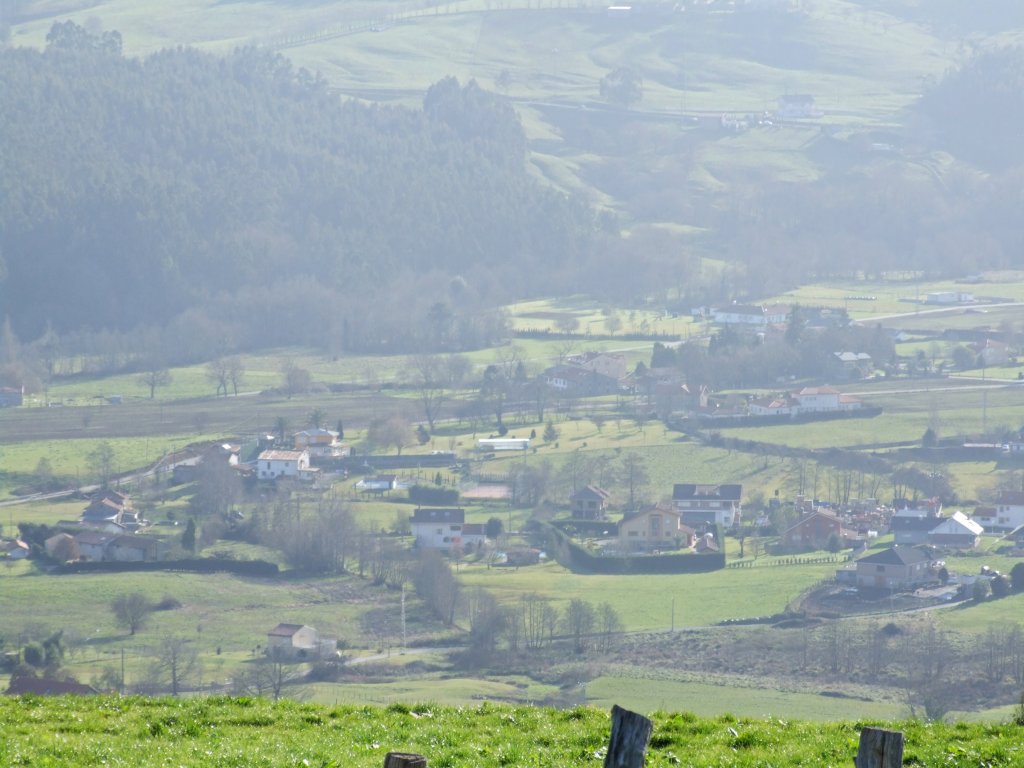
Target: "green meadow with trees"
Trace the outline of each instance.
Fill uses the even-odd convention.
[[[836,546],[793,554],[773,546],[799,515],[796,498],[942,504],[967,511],[1024,486],[1024,464],[1008,450],[1024,429],[1019,212],[1022,12],[1007,0],[967,12],[957,2],[635,3],[619,17],[604,4],[539,1],[252,3],[7,0],[0,10],[0,388],[19,401],[0,413],[0,527],[31,547],[30,558],[0,557],[1,676],[73,677],[108,692],[179,697],[0,702],[0,763],[76,764],[371,765],[393,748],[424,752],[435,765],[581,764],[600,758],[610,701],[657,714],[650,765],[793,765],[846,762],[855,753],[856,721],[899,720],[917,764],[1015,765],[1024,677],[1024,564],[1000,536],[946,562],[948,572],[998,574],[955,602],[917,610],[891,593],[849,612],[840,591],[820,596],[848,555]],[[660,503],[681,483],[742,483],[745,525],[716,542],[725,567],[710,573],[600,575],[573,569],[550,526],[567,523],[570,495],[589,484],[609,490],[612,517]],[[82,551],[54,538],[101,490],[127,492],[173,564],[163,571],[74,570]],[[699,418],[659,396],[657,377],[709,390],[707,413],[829,382],[868,407],[864,418],[772,424]],[[244,480],[225,464],[175,474],[195,454],[237,446],[247,460],[305,430],[330,429],[354,455],[308,484]],[[413,552],[409,518],[423,498],[458,507],[496,543],[492,551]],[[583,395],[548,387],[545,372],[582,355],[614,356],[636,384]],[[709,320],[710,307],[777,304],[791,308],[785,327],[755,333]],[[287,661],[267,651],[275,624],[315,625],[334,651]],[[570,529],[582,551],[596,553],[607,534],[600,522]],[[400,486],[376,493],[358,483],[393,466]],[[482,451],[479,439],[529,439],[523,452]],[[853,374],[835,362],[838,352],[866,353],[871,366]],[[804,94],[805,114],[783,115],[784,97]],[[505,565],[497,553],[528,552],[537,564]]]

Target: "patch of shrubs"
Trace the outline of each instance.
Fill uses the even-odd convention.
[[[164,596],[152,606],[154,611],[167,611],[179,609],[184,605],[178,599],[169,594]]]

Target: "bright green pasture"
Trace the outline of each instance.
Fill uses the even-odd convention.
[[[470,706],[483,701],[530,704],[556,694],[558,690],[557,686],[539,684],[527,678],[505,677],[498,679],[483,679],[475,677],[454,677],[444,676],[409,678],[373,683],[347,682],[343,684],[316,684],[305,689],[310,701],[326,704],[361,704],[386,705],[398,702],[428,701],[445,706]]]
[[[626,418],[618,422],[613,418],[604,424],[599,432],[593,422],[586,419],[556,422],[559,433],[558,446],[541,443],[536,453],[531,453],[524,459],[532,463],[548,459],[556,466],[562,466],[571,453],[578,450],[588,459],[608,459],[613,466],[619,464],[624,453],[636,453],[643,461],[649,480],[641,496],[655,501],[671,496],[673,484],[687,482],[710,483],[729,481],[743,483],[745,495],[759,490],[771,495],[775,489],[790,487],[792,469],[790,463],[776,457],[767,457],[706,446],[690,440],[679,433],[667,430],[661,422],[648,422],[641,428]],[[625,499],[617,499],[615,503],[623,503]]]
[[[266,633],[280,622],[310,624],[322,632],[336,634],[340,640],[359,647],[362,643],[358,620],[368,601],[377,601],[382,605],[394,604],[398,598],[386,591],[370,587],[357,578],[276,580],[244,578],[227,574],[151,573],[87,574],[59,576],[44,575],[34,571],[0,569],[0,591],[3,595],[5,627],[14,628],[36,626],[73,633],[98,649],[156,645],[164,635],[180,635],[194,639],[204,656],[213,654],[218,646],[226,653],[244,653],[266,642]],[[153,613],[150,622],[134,638],[117,626],[109,606],[114,598],[138,590],[155,602],[168,595],[183,603],[180,609]]]
[[[54,475],[70,480],[75,486],[93,484],[97,479],[90,465],[89,455],[102,443],[108,443],[113,451],[112,469],[117,474],[126,473],[149,466],[166,454],[179,450],[194,442],[218,439],[221,435],[195,433],[189,436],[160,435],[152,437],[122,438],[80,437],[58,440],[30,441],[14,444],[0,445],[0,465],[5,473],[28,475],[34,472],[41,458],[48,458]],[[8,495],[11,489],[0,486],[0,496]]]
[[[560,330],[558,324],[561,319],[576,321],[574,332],[583,333],[605,334],[609,332],[606,321],[613,315],[622,324],[616,333],[650,333],[684,335],[693,323],[689,316],[671,317],[662,312],[643,310],[621,310],[615,307],[602,307],[591,297],[569,297],[534,300],[508,305],[507,310],[515,330],[556,332]]]
[[[341,765],[362,768],[381,765],[389,751],[425,754],[430,765],[493,768],[500,766],[588,766],[600,760],[609,737],[610,721],[607,711],[582,706],[568,710],[483,703],[470,707],[446,707],[436,703],[396,704],[383,709],[368,705],[336,705],[223,698],[164,699],[97,697],[38,698],[20,699],[4,697],[0,702],[0,764],[15,765],[154,768],[167,765],[224,768]],[[879,725],[904,732],[906,764],[928,766],[953,765],[1010,768],[1021,764],[1020,727],[1013,725],[866,720],[829,723],[776,717],[757,719],[726,714],[706,719],[689,711],[675,712],[652,712],[653,738],[645,763],[652,768],[681,765],[693,768],[783,768],[849,765],[857,751],[860,730],[866,725]]]
[[[939,379],[933,380],[893,382],[883,381],[869,387],[853,384],[842,389],[859,397],[868,405],[883,407],[882,416],[760,427],[728,428],[724,423],[720,430],[727,436],[806,448],[846,447],[853,448],[919,441],[928,427],[932,425],[940,436],[977,434],[1004,426],[1017,429],[1024,418],[1024,389],[1016,386],[994,386],[977,381]]]
[[[385,382],[413,380],[417,374],[413,355],[348,355],[330,356],[299,348],[287,348],[239,356],[244,370],[238,394],[252,395],[281,388],[284,382],[282,367],[286,361],[309,372],[313,384],[349,383],[373,388]],[[228,405],[235,397],[216,398],[217,384],[209,379],[206,364],[171,368],[171,383],[155,390],[153,402],[149,400],[149,389],[137,373],[100,377],[79,376],[56,380],[47,393],[47,400],[75,406],[108,407],[106,398],[118,395],[129,403],[159,406],[182,400],[201,400]],[[512,357],[524,361],[528,374],[533,375],[548,367],[568,352],[613,351],[624,353],[631,368],[639,360],[649,362],[652,343],[611,339],[581,339],[568,346],[565,340],[518,339],[510,345],[467,352],[464,356],[479,370]],[[641,311],[616,311],[622,325],[618,333],[651,332],[684,334],[691,325],[686,318],[667,319],[658,313]],[[589,327],[596,334],[608,334],[603,315],[597,312],[593,319],[582,322],[578,332],[585,333]],[[299,402],[332,399],[327,393],[314,393],[294,397]],[[26,407],[44,405],[43,395],[26,399]],[[414,399],[419,395],[413,390],[398,390],[389,393]],[[536,329],[538,321],[523,321],[523,327]],[[73,411],[74,418],[81,418],[80,411]]]
[[[284,383],[282,369],[286,362],[308,371],[313,383],[351,382],[361,384],[391,380],[409,364],[404,356],[376,356],[372,355],[330,356],[303,348],[270,349],[262,353],[239,355],[243,371],[238,394],[249,394],[282,387]],[[120,395],[129,400],[149,400],[149,390],[138,373],[92,378],[85,376],[56,381],[49,391],[49,400],[72,405],[96,404],[113,395]],[[155,388],[154,399],[160,401],[207,398],[217,402],[217,383],[209,378],[208,367],[204,364],[170,368],[171,380],[167,386]]]
[[[990,600],[980,603],[968,602],[940,611],[939,615],[942,625],[960,633],[979,635],[985,634],[990,628],[997,628],[1004,632],[1010,623],[1024,624],[1024,595],[1017,593],[1000,599]],[[977,573],[977,569],[963,568],[959,562],[950,559],[946,561],[950,570],[962,570],[969,573]],[[982,564],[995,563],[995,559],[976,560],[979,569]],[[1009,568],[999,569],[997,565],[991,565],[1005,573],[1009,573]]]
[[[713,717],[729,713],[741,717],[764,718],[781,717],[813,721],[837,721],[853,719],[887,720],[906,715],[906,706],[892,701],[865,701],[846,697],[840,698],[811,693],[754,686],[749,682],[742,684],[723,676],[714,682],[690,682],[679,680],[658,680],[604,675],[586,683],[587,705],[604,709],[616,704],[632,710],[648,713],[654,711],[689,711],[703,717]],[[674,642],[670,634],[665,642]]]
[[[984,281],[976,284],[963,284],[952,281],[868,280],[837,280],[824,284],[807,284],[770,299],[785,303],[846,308],[853,319],[868,323],[874,318],[885,317],[886,326],[908,329],[958,327],[976,327],[983,324],[995,326],[1003,319],[1020,320],[1020,308],[990,308],[981,313],[967,311],[970,307],[948,307],[921,303],[929,292],[952,291],[971,293],[978,299],[987,296],[996,296],[1024,302],[1024,272],[993,272],[984,274]]]
[[[775,566],[721,570],[706,574],[652,575],[613,575],[575,574],[556,564],[548,564],[515,569],[471,565],[462,568],[460,578],[467,587],[482,586],[503,602],[513,603],[528,594],[535,593],[559,604],[578,597],[592,603],[608,602],[618,611],[627,630],[668,630],[672,625],[672,606],[675,601],[675,626],[679,628],[709,625],[727,619],[747,618],[770,615],[784,610],[789,601],[820,580],[834,576],[838,564]]]

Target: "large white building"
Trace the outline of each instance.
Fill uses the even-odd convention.
[[[1024,525],[1024,493],[1016,491],[1005,491],[1000,491],[993,504],[977,507],[971,517],[977,521],[989,530],[998,531],[1012,531]]]
[[[710,524],[715,524],[727,529],[740,524],[742,511],[741,506],[742,484],[675,484],[673,490],[673,506],[680,516],[682,524],[697,529]]]
[[[780,325],[784,324],[788,321],[791,311],[791,306],[778,304],[770,305],[737,305],[711,309],[712,319],[715,323],[729,325],[742,325],[757,326]]]
[[[851,395],[845,395],[831,387],[807,387],[789,394],[755,399],[748,404],[748,412],[753,416],[793,416],[818,413],[838,413],[857,410],[863,407],[862,400]]]
[[[296,478],[310,471],[310,458],[308,450],[291,451],[283,450],[266,450],[259,454],[257,462],[257,475],[261,479]]]

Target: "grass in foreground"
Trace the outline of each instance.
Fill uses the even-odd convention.
[[[99,697],[47,699],[5,699],[0,702],[0,764],[13,765],[133,766],[199,765],[223,768],[297,765],[362,767],[380,766],[389,750],[424,753],[431,766],[553,766],[598,765],[611,728],[607,712],[583,707],[565,711],[542,708],[496,706],[485,702],[471,709],[396,704],[385,708],[318,705],[221,698],[183,700]],[[654,713],[655,726],[647,766],[830,766],[849,765],[856,752],[862,722],[814,723],[776,719],[748,720],[726,715],[707,720],[688,713]],[[983,765],[995,768],[1021,764],[1021,727],[1011,725],[893,723],[886,724],[906,733],[905,763],[913,765]]]

